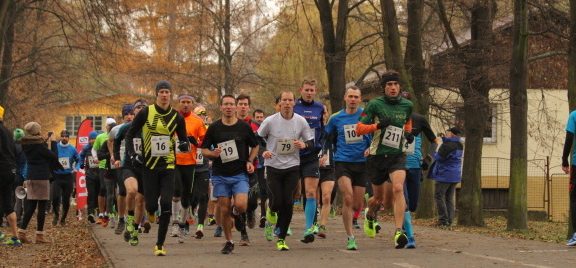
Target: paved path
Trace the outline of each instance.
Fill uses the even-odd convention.
[[[241,247],[237,245],[232,255],[221,255],[220,250],[225,239],[212,237],[214,227],[206,227],[204,239],[199,240],[189,236],[183,244],[178,244],[176,238],[168,237],[166,245],[168,255],[164,257],[156,257],[152,253],[157,231],[156,224],[149,234],[141,234],[139,246],[133,247],[124,242],[121,236],[114,234],[112,229],[94,226],[93,230],[96,238],[113,266],[118,267],[238,267],[294,267],[298,268],[311,267],[396,267],[414,268],[423,267],[564,267],[576,267],[576,248],[569,248],[557,244],[513,239],[493,238],[472,234],[468,234],[431,228],[416,227],[417,249],[394,249],[392,241],[393,226],[389,223],[382,224],[383,229],[377,238],[373,239],[366,238],[360,230],[356,230],[359,251],[345,251],[345,234],[339,217],[330,219],[328,226],[328,239],[317,239],[314,243],[304,244],[299,241],[302,235],[303,213],[296,211],[292,227],[294,235],[286,240],[291,249],[287,252],[279,252],[275,250],[275,243],[266,241],[263,236],[263,229],[256,228],[249,231],[252,244],[248,247]],[[239,232],[233,232],[234,238],[239,241]]]

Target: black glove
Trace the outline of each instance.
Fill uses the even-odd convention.
[[[190,143],[186,141],[180,141],[178,145],[178,149],[182,152],[189,152],[190,150]]]
[[[85,164],[80,164],[80,169],[84,169],[85,168]]]
[[[198,147],[198,143],[196,138],[192,136],[189,136],[187,137],[189,142],[196,147]]]
[[[562,167],[567,167],[569,166],[569,162],[567,158],[562,157]]]
[[[135,166],[140,166],[144,164],[144,160],[143,156],[138,154],[135,154],[131,156],[131,161],[134,167]]]
[[[429,168],[429,162],[425,160],[424,160],[421,165],[421,169],[424,171],[428,170]]]
[[[404,135],[405,138],[408,144],[411,144],[414,140],[414,136],[413,134],[409,132],[405,132]]]
[[[382,117],[381,119],[380,117],[380,121],[377,125],[378,130],[379,129],[383,129],[388,127],[391,123],[391,119],[388,117]]]

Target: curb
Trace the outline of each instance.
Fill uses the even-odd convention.
[[[109,253],[107,251],[103,246],[101,242],[97,237],[94,231],[92,226],[89,226],[89,228],[91,235],[97,246],[100,252],[104,258],[105,260],[105,267],[116,267],[114,263],[113,263]]]

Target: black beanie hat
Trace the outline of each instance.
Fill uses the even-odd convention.
[[[155,88],[156,94],[162,89],[165,89],[172,90],[171,84],[167,81],[166,80],[162,80],[157,83]]]
[[[388,71],[381,75],[380,84],[383,88],[387,83],[387,82],[394,81],[400,81],[400,77],[398,72],[394,71]]]

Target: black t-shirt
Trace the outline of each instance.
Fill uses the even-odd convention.
[[[246,168],[246,164],[249,154],[249,147],[256,147],[258,143],[256,136],[249,125],[241,120],[231,126],[224,125],[220,119],[212,124],[209,127],[202,143],[202,148],[210,149],[211,148],[217,148],[218,144],[226,142],[228,146],[221,151],[221,156],[213,160],[212,171],[213,169],[213,175],[224,176],[232,176],[247,172]],[[222,162],[223,158],[234,156],[237,153],[238,159],[223,163]]]

